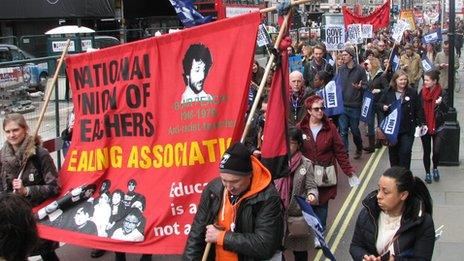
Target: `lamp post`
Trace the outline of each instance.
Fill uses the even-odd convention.
[[[449,166],[455,166],[459,165],[459,154],[460,132],[459,122],[457,120],[457,113],[454,107],[455,72],[455,22],[455,0],[449,0],[449,26],[448,30],[449,50],[449,58],[448,63],[449,67],[448,74],[448,100],[449,110],[446,118],[444,132],[444,140],[441,147],[440,165]]]

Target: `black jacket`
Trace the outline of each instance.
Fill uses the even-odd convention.
[[[339,70],[339,76],[341,77],[343,94],[343,101],[345,107],[356,108],[361,108],[363,97],[363,92],[367,87],[367,76],[366,72],[364,68],[358,64],[354,63],[353,68],[349,68],[345,65],[342,65]],[[352,84],[357,83],[362,82],[362,88],[356,89]]]
[[[421,202],[415,198],[414,206],[403,214],[400,227],[395,235],[398,236],[393,242],[393,246],[395,251],[395,261],[408,260],[431,260],[433,253],[435,242],[435,235],[434,224],[431,215],[422,210]],[[369,255],[380,256],[376,249],[376,243],[378,232],[378,219],[381,210],[378,205],[376,195],[378,191],[374,191],[367,196],[363,201],[363,208],[358,217],[352,241],[350,247],[350,253],[354,261],[362,261],[364,255]]]
[[[408,87],[405,91],[402,103],[401,110],[401,122],[400,127],[399,134],[405,134],[413,136],[415,131],[415,127],[422,125],[425,123],[424,115],[421,103],[421,100],[416,90]],[[383,112],[385,117],[391,112],[390,109],[386,111],[383,111],[383,105],[390,105],[397,100],[396,97],[395,90],[389,86],[389,89],[383,94],[378,103],[378,109]]]
[[[281,245],[283,236],[283,212],[280,197],[272,182],[266,189],[245,200],[241,203],[237,213],[236,225],[235,232],[227,231],[224,240],[223,249],[238,253],[239,260],[255,260],[270,259]],[[194,219],[183,256],[183,260],[201,260],[206,244],[205,239],[206,226],[209,224],[214,224],[221,206],[222,202],[224,188],[219,177],[210,182],[202,194],[197,213]],[[215,260],[215,245],[213,244],[209,253],[208,260]]]

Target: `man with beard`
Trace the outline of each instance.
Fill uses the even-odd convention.
[[[188,49],[184,57],[183,62],[183,68],[184,72],[183,76],[186,87],[185,91],[182,95],[182,99],[181,103],[186,103],[202,101],[210,101],[214,98],[212,96],[204,91],[204,86],[205,80],[207,76],[212,65],[212,58],[211,54],[209,50],[205,45],[201,44],[192,44]]]
[[[304,70],[304,74],[305,84],[307,88],[312,88],[313,86],[314,77],[316,73],[323,70],[333,75],[334,70],[332,66],[329,62],[324,59],[325,54],[325,50],[324,46],[320,45],[316,45],[313,50],[313,56],[312,54],[313,59],[308,63],[305,65]]]

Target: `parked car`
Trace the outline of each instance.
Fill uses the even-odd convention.
[[[95,36],[94,39],[94,48],[100,49],[117,45],[121,44],[120,43],[119,39],[116,38],[111,36]]]
[[[44,90],[46,82],[48,75],[48,67],[47,63],[40,63],[36,64],[31,62],[27,62],[21,65],[23,69],[23,75],[24,81],[29,88],[33,91]],[[6,44],[0,44],[0,63],[5,62],[25,60],[36,58],[34,56],[23,50],[14,45]]]

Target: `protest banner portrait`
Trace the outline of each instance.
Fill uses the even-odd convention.
[[[326,47],[328,51],[335,51],[342,50],[344,49],[345,35],[345,28],[343,25],[339,24],[332,24],[330,25],[326,25],[325,32],[325,41]]]
[[[362,25],[360,24],[351,24],[347,26],[347,41],[351,42],[353,44],[360,44],[363,42],[362,37]]]
[[[103,249],[121,252],[163,254],[178,254],[182,253],[201,194],[207,183],[218,175],[218,164],[222,155],[232,141],[239,139],[243,129],[250,75],[260,18],[260,14],[256,12],[219,21],[158,37],[150,38],[94,52],[69,56],[66,61],[68,76],[73,95],[75,118],[74,132],[69,150],[60,174],[61,194],[37,207],[41,220],[38,227],[41,237],[91,248]]]

